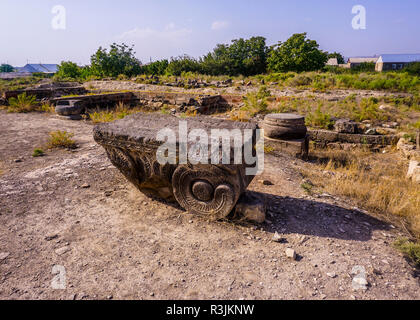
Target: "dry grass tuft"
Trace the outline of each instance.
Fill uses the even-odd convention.
[[[89,113],[89,116],[93,123],[100,123],[111,122],[116,120],[125,118],[127,116],[141,111],[142,110],[130,108],[123,103],[121,101],[116,107],[114,110],[98,110],[92,113]]]
[[[304,175],[308,176],[313,181],[318,181],[319,187],[330,193],[345,196],[354,200],[359,206],[376,213],[397,216],[408,222],[409,229],[420,239],[420,186],[406,179],[407,165],[404,161],[400,160],[397,154],[376,154],[361,150],[354,151],[326,150],[319,151],[315,150],[314,154],[319,160],[315,167],[304,171]]]
[[[74,134],[66,132],[67,131],[54,131],[49,134],[50,136],[48,141],[47,144],[48,149],[60,148],[71,149],[75,149],[77,146],[75,142],[72,138]]]
[[[55,106],[49,103],[44,103],[46,104],[41,105],[40,109],[41,111],[46,113],[50,113],[54,114],[55,112]]]

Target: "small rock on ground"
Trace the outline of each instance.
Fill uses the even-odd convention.
[[[295,250],[291,249],[292,248],[287,248],[285,252],[287,257],[292,259],[295,260],[296,260],[297,256]]]

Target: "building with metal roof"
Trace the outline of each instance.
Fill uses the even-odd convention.
[[[16,68],[18,72],[29,73],[56,73],[58,70],[58,65],[56,64],[28,64],[23,67]]]
[[[327,61],[326,65],[329,66],[338,66],[338,59],[336,58],[331,58]]]
[[[394,70],[400,70],[404,68],[407,64],[414,62],[420,62],[420,54],[384,54],[379,57],[379,58],[376,64],[375,70],[381,72],[381,71]]]
[[[352,57],[350,58],[349,58],[347,63],[348,67],[349,68],[353,68],[359,66],[363,63],[372,63],[376,64],[378,57]]]

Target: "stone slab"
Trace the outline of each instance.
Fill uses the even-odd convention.
[[[274,139],[266,137],[264,141],[266,147],[272,149],[271,154],[279,156],[277,155],[287,154],[294,157],[301,159],[307,159],[309,151],[309,138],[308,136],[302,139],[286,140]]]

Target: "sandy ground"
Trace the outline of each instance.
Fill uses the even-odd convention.
[[[149,199],[129,184],[107,159],[104,150],[93,142],[91,123],[60,120],[53,115],[37,114],[10,114],[0,110],[0,299],[420,299],[419,280],[416,272],[392,246],[393,241],[405,233],[342,199],[327,195],[312,197],[306,195],[300,187],[302,179],[298,172],[301,161],[284,158],[266,157],[264,174],[254,180],[249,189],[263,193],[267,196],[269,207],[268,221],[262,225],[243,225],[233,222],[217,222],[190,215],[176,206]],[[79,147],[76,151],[49,151],[45,157],[35,158],[31,156],[33,149],[45,145],[49,131],[64,130],[74,133]],[[353,290],[353,267],[366,270],[368,290]],[[286,258],[285,248],[293,248],[298,255],[297,260]],[[271,241],[276,230],[283,239],[280,243]],[[260,179],[268,179],[275,184],[267,187],[260,183]],[[66,289],[57,289],[58,281]]]

